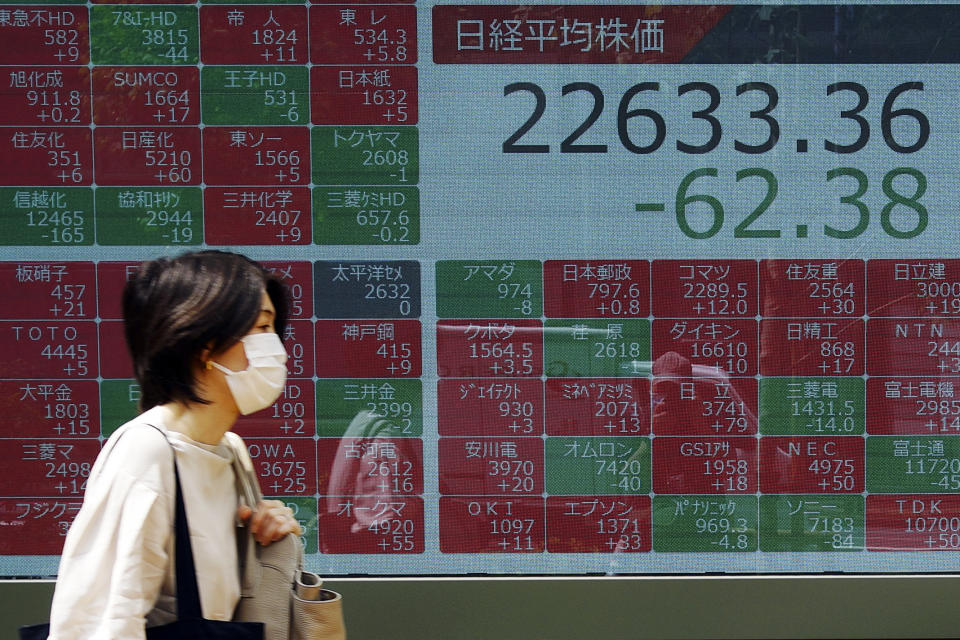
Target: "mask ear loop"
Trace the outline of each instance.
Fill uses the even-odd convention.
[[[239,371],[234,371],[218,363],[208,359],[207,364],[207,369],[211,369],[215,368],[228,375],[235,373],[239,373]]]

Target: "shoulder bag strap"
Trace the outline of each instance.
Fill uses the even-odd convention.
[[[177,615],[180,620],[202,618],[202,610],[189,531],[188,522],[182,492],[175,450],[162,430],[151,424],[147,424],[163,436],[170,447],[173,458],[173,462],[175,485],[175,521],[174,525],[175,541],[175,566]]]
[[[203,617],[192,549],[186,512],[181,489],[181,485],[176,461],[174,458],[174,469],[176,489],[175,536],[176,590],[178,619],[198,619]]]

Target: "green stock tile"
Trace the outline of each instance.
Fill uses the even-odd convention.
[[[663,552],[738,552],[757,551],[757,497],[750,495],[679,495],[675,496],[655,496],[653,502],[652,522],[653,526],[653,550]]]
[[[649,372],[650,350],[650,324],[648,320],[601,320],[597,319],[577,320],[557,320],[547,319],[544,328],[544,366],[547,377],[633,377],[644,376]]]
[[[417,379],[333,379],[317,381],[317,433],[322,437],[368,437],[377,436],[400,437],[420,437],[423,431],[422,382]]]
[[[436,295],[437,315],[441,318],[539,318],[542,313],[542,266],[538,260],[442,260],[436,262]]]
[[[385,185],[412,186],[417,184],[419,179],[419,141],[418,128],[410,126],[380,127],[359,125],[355,126],[317,126],[312,129],[311,136],[313,183],[319,185]]]
[[[138,405],[140,398],[140,386],[134,379],[110,379],[100,381],[101,425],[102,436],[108,437],[121,425],[134,418],[140,413]]]
[[[870,436],[866,442],[866,465],[865,484],[868,493],[960,493],[960,436]]]
[[[201,71],[201,81],[203,88],[201,98],[202,118],[204,123],[210,125],[235,125],[240,124],[273,125],[307,124],[309,120],[309,89],[307,68],[296,66],[205,66]]]
[[[761,433],[771,435],[853,435],[865,433],[865,382],[863,378],[827,377],[797,377],[793,378],[764,378],[760,380],[759,428]]]
[[[649,493],[651,485],[651,461],[650,438],[641,437],[550,437],[545,440],[545,485],[547,493],[553,495],[632,495]]]
[[[202,191],[197,187],[166,188],[162,187],[103,187],[96,190],[97,224],[97,241],[104,245],[155,245],[186,246],[203,244]]]
[[[864,547],[865,515],[864,497],[860,495],[816,495],[765,495],[760,497],[760,546],[763,551],[783,552],[798,551],[862,551]]]
[[[94,65],[196,65],[199,60],[198,8],[193,6],[150,5],[95,5],[91,8],[90,23],[91,58]]]
[[[314,243],[320,245],[415,245],[420,243],[420,212],[419,189],[415,187],[376,187],[350,186],[346,187],[318,187],[313,190]]]
[[[0,229],[0,246],[88,246],[94,243],[93,189],[88,188],[29,187],[0,187]]]

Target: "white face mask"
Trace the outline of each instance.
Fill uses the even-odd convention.
[[[274,403],[283,391],[286,380],[287,371],[286,366],[287,354],[278,335],[273,332],[246,335],[240,339],[249,365],[243,371],[234,371],[211,360],[210,364],[225,374],[225,379],[238,408],[242,414],[246,415],[268,407]]]

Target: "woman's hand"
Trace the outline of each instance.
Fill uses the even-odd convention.
[[[292,510],[281,501],[273,500],[262,500],[254,512],[249,506],[241,505],[238,509],[238,516],[243,523],[249,521],[250,530],[257,542],[265,546],[284,537],[290,533],[302,536],[302,529],[298,521],[294,518]]]

